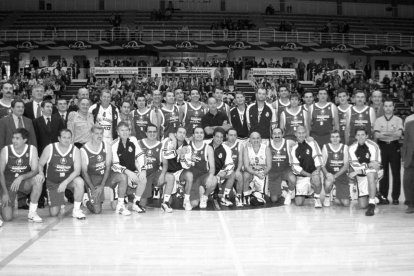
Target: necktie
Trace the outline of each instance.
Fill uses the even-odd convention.
[[[41,115],[40,103],[38,103],[37,107],[36,118],[40,117]]]
[[[22,119],[21,117],[18,117],[18,128],[24,128],[23,124]]]
[[[50,126],[51,122],[49,117],[48,116],[46,125],[50,130]]]
[[[65,121],[65,115],[63,113],[61,116],[64,121]]]

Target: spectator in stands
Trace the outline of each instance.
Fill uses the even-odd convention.
[[[274,15],[275,11],[275,10],[272,5],[273,4],[269,4],[266,8],[265,10],[265,14],[268,15]]]
[[[261,58],[261,60],[258,65],[258,68],[267,68],[267,65],[264,59],[265,58]]]
[[[36,57],[33,57],[30,64],[32,68],[34,68],[36,71],[39,67],[39,62]]]
[[[303,81],[304,79],[304,75],[306,70],[306,66],[304,62],[300,58],[298,65],[297,64],[298,79]]]

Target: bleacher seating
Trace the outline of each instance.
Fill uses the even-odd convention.
[[[372,23],[376,26],[378,33],[398,34],[409,35],[414,33],[414,20],[407,19],[387,18],[371,18]]]

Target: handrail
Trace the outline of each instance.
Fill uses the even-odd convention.
[[[97,41],[129,41],[133,40],[142,42],[161,41],[218,41],[230,42],[234,41],[255,42],[290,42],[306,44],[319,43],[342,44],[365,45],[385,45],[414,47],[413,42],[413,36],[397,34],[393,34],[333,33],[307,32],[280,32],[274,29],[244,30],[239,31],[225,30],[185,30],[155,29],[133,30],[126,28],[114,28],[112,29],[100,29],[46,30],[0,30],[0,41],[75,41],[79,40],[92,42]]]

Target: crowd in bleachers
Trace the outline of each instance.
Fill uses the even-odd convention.
[[[211,30],[228,30],[232,31],[247,30],[255,29],[256,25],[249,19],[242,19],[234,20],[231,18],[223,18],[221,22],[217,22],[212,24],[210,27]]]

